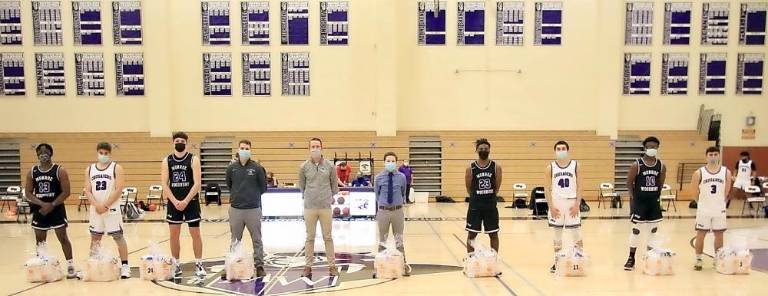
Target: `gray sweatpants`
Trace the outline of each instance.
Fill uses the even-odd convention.
[[[397,244],[397,248],[403,255],[404,259],[405,257],[403,237],[404,227],[404,211],[402,207],[400,209],[392,211],[379,209],[376,215],[376,219],[379,230],[379,242],[383,242],[387,243],[387,238],[389,234],[389,230],[391,225],[393,235]],[[383,251],[384,247],[379,244],[379,251]]]
[[[251,236],[254,251],[253,252],[255,266],[263,266],[263,259],[264,255],[261,230],[261,225],[262,211],[260,208],[252,209],[238,209],[229,207],[229,219],[231,234],[231,241],[242,240],[244,229],[247,228]]]

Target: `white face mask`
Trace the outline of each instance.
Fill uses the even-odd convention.
[[[650,157],[655,157],[657,155],[658,151],[658,149],[654,149],[650,148],[652,149],[646,149],[646,150],[645,154]]]
[[[315,157],[320,157],[322,154],[322,150],[318,148],[319,149],[311,150],[310,154],[311,156],[317,158]]]

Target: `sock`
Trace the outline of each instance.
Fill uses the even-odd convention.
[[[67,260],[68,267],[73,267],[74,264],[73,259],[68,259],[70,260]]]
[[[122,265],[128,265],[128,260],[122,260]]]
[[[198,266],[202,266],[202,260],[200,259],[196,259],[195,262],[196,265]]]
[[[634,259],[635,257],[636,252],[636,248],[632,247],[634,248],[630,248],[629,257]]]
[[[698,260],[702,260],[702,254],[696,254],[696,259]]]

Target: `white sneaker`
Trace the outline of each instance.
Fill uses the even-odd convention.
[[[197,263],[196,265],[196,269],[195,274],[196,276],[201,278],[206,276],[207,274],[203,265],[201,264],[203,263]]]
[[[121,268],[121,278],[123,279],[127,279],[131,277],[131,274],[129,265],[125,264],[123,264]]]

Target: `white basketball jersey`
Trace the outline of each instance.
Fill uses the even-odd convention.
[[[742,180],[747,180],[747,181],[751,179],[752,169],[752,160],[750,160],[746,163],[740,160],[738,163],[738,166],[737,179]]]
[[[92,164],[89,169],[91,188],[94,198],[98,201],[103,202],[107,200],[114,190],[116,181],[115,178],[115,171],[116,163],[112,161],[107,168],[103,170],[99,170],[96,164]],[[119,207],[120,201],[119,199],[109,206],[111,208]]]
[[[577,168],[577,163],[575,160],[571,160],[569,164],[565,167],[560,167],[556,161],[551,162],[552,187],[551,190],[553,199],[572,199],[577,197],[577,178],[576,174]]]
[[[727,168],[721,166],[719,170],[715,173],[711,173],[704,167],[700,168],[701,180],[699,187],[700,192],[698,202],[698,212],[710,215],[716,215],[725,214],[726,209],[725,192],[726,188]]]

